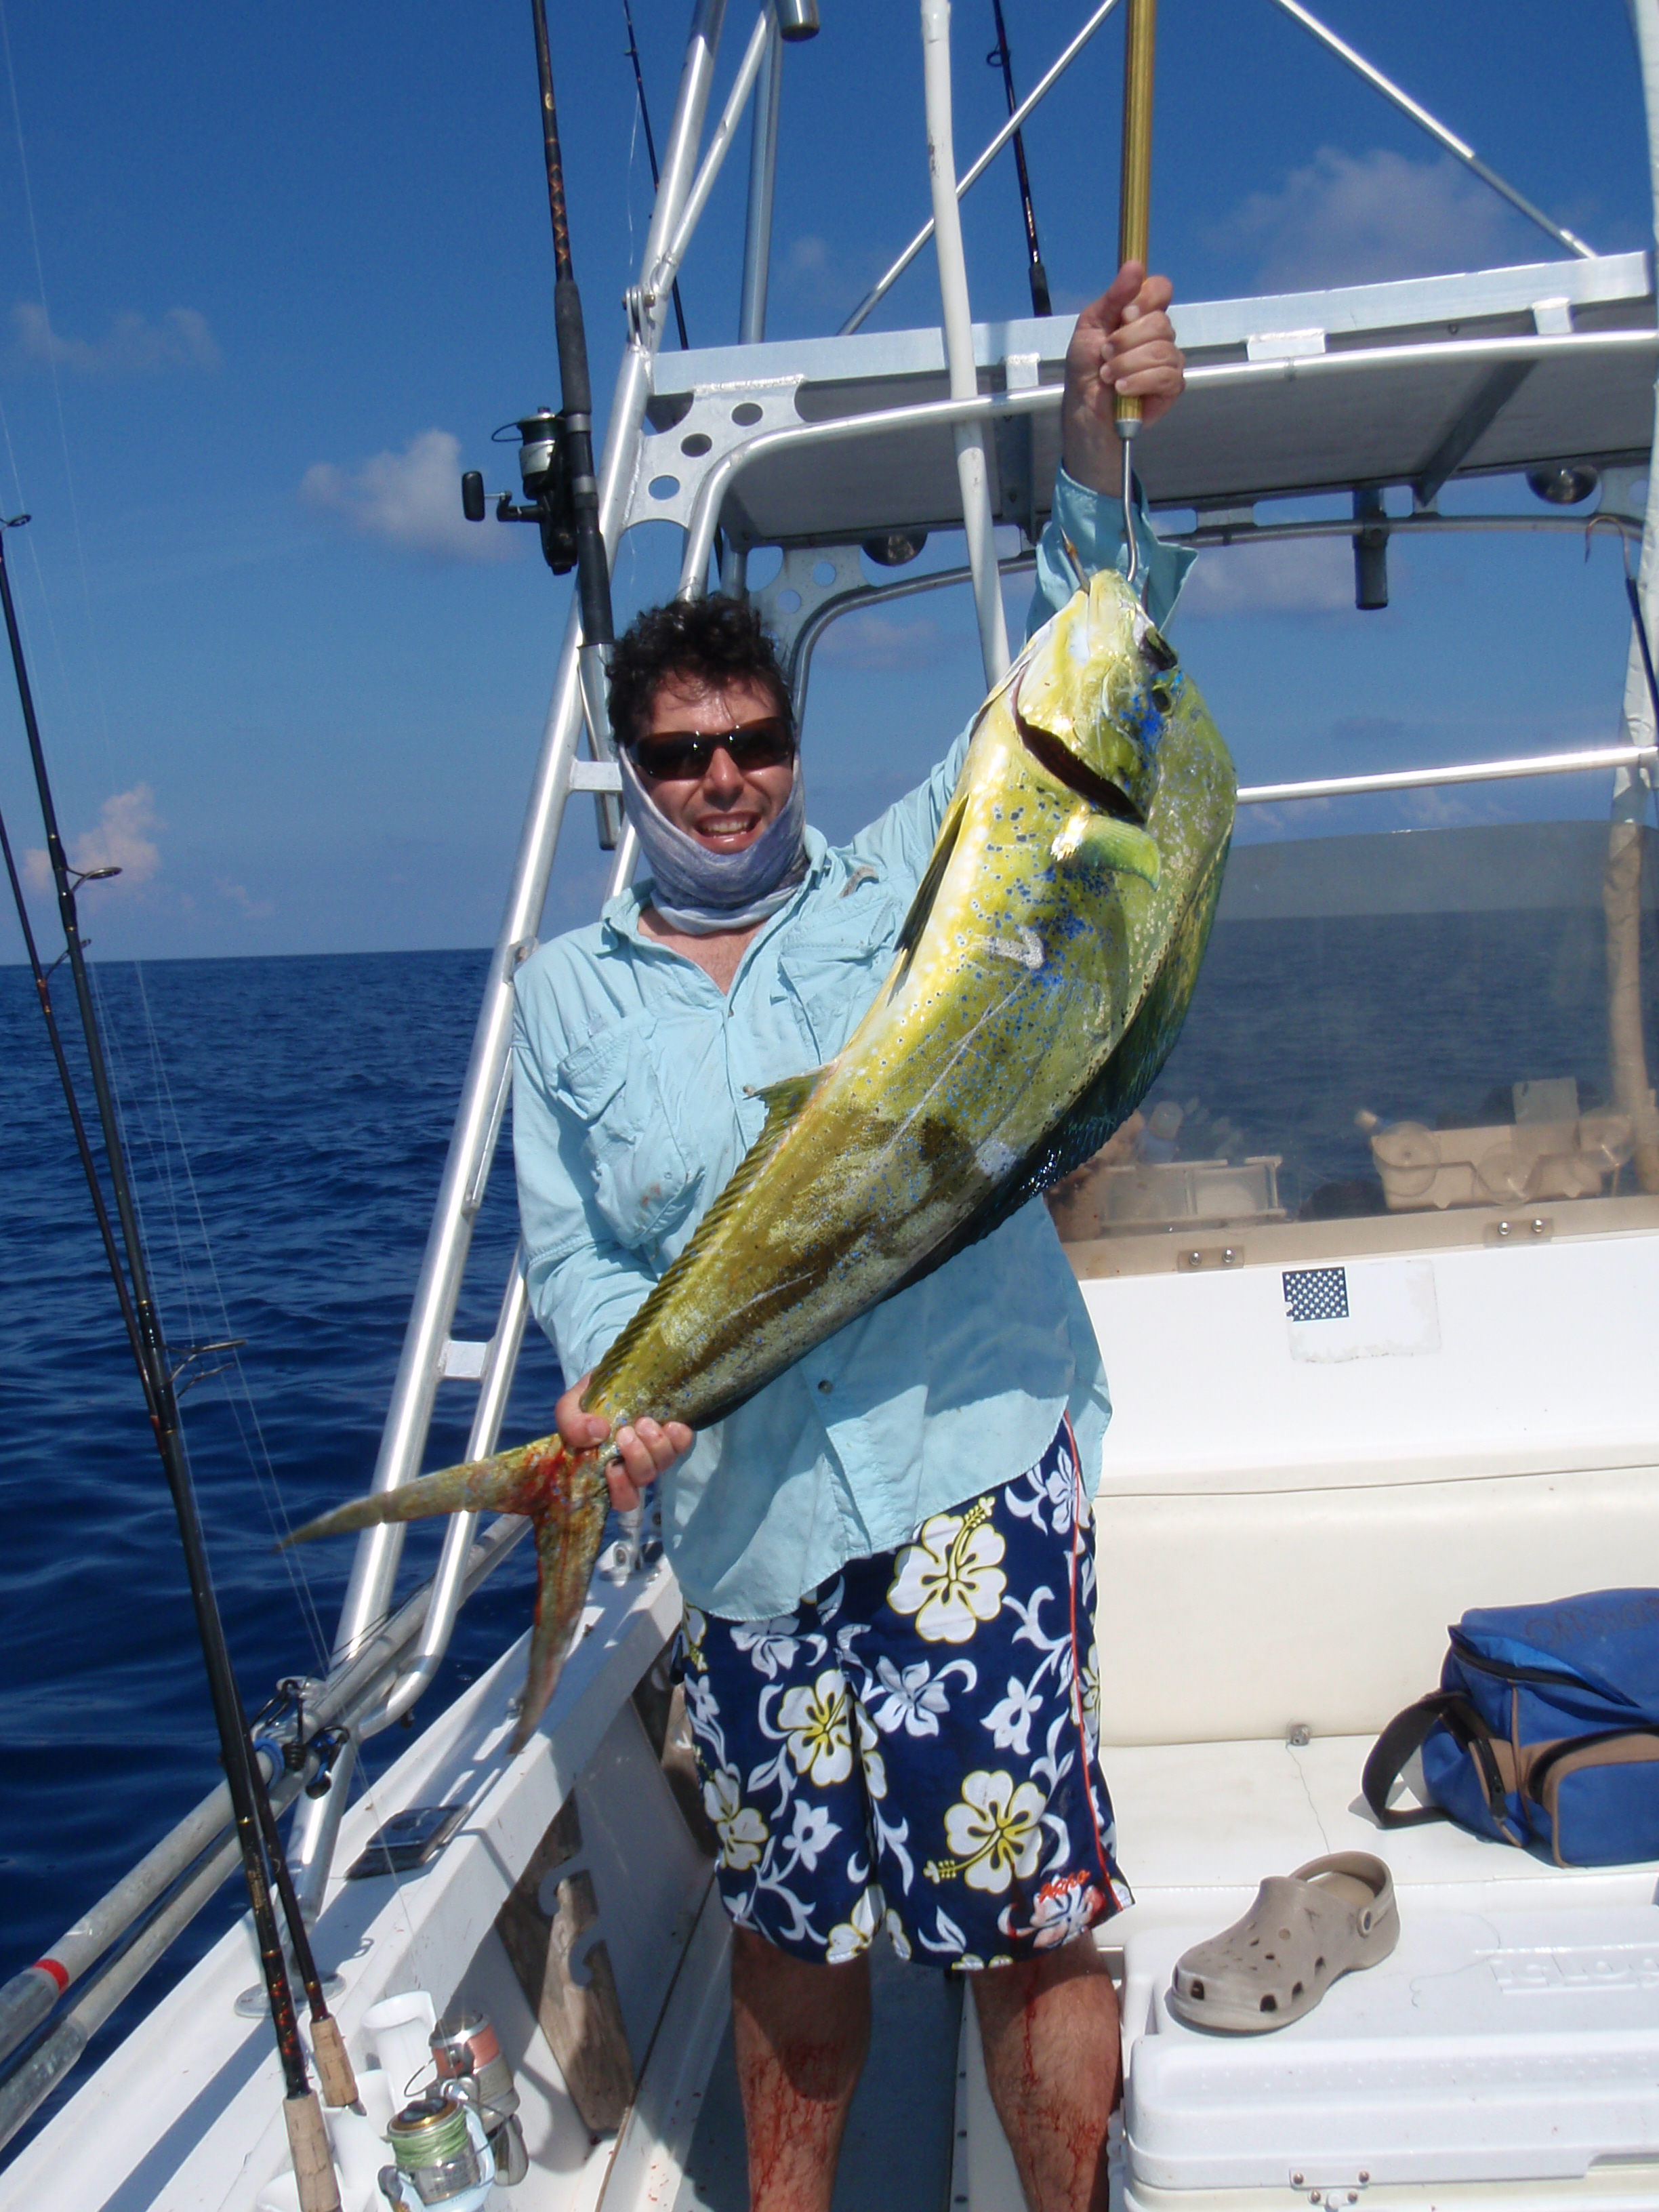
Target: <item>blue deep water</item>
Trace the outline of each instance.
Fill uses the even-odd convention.
[[[353,1550],[349,1538],[274,1555],[279,1531],[368,1486],[469,1046],[488,955],[463,952],[97,965],[94,970],[149,1247],[157,1305],[173,1345],[245,1337],[235,1370],[200,1382],[184,1401],[186,1435],[228,1641],[250,1711],[283,1674],[321,1670]],[[215,1735],[173,1517],[27,970],[0,967],[0,1605],[8,1692],[0,1703],[0,1982],[33,1960],[218,1780]],[[488,1666],[528,1622],[534,1567],[526,1546],[472,1600],[420,1719]],[[517,1233],[510,1162],[503,1146],[480,1218],[457,1334],[488,1337]],[[246,1905],[240,1879],[229,1884],[99,2037],[70,2086]],[[515,1438],[546,1430],[560,1383],[550,1347],[532,1330],[503,1432]],[[428,1466],[460,1457],[475,1391],[443,1385]],[[402,1585],[430,1571],[440,1532],[436,1522],[410,1531]],[[84,1068],[70,980],[59,970],[53,999],[73,1059]],[[369,1747],[382,1765],[410,1741],[395,1728]]]

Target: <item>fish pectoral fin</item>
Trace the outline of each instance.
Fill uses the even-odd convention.
[[[1138,825],[1092,809],[1079,808],[1055,836],[1051,850],[1054,861],[1063,863],[1082,856],[1093,865],[1133,875],[1156,889],[1161,875],[1161,855],[1155,838]]]
[[[896,990],[902,982],[939,890],[965,817],[966,801],[960,799],[954,801],[944,818],[935,846],[896,941],[896,964],[890,988]]]

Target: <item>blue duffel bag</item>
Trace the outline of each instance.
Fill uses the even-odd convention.
[[[1389,1723],[1366,1761],[1362,1786],[1366,1801],[1383,1828],[1448,1817],[1481,1836],[1546,1852],[1562,1867],[1625,1863],[1659,1858],[1659,1589],[1598,1591],[1537,1606],[1470,1610],[1453,1629],[1439,1692],[1419,1701]],[[1409,1810],[1391,1810],[1388,1797],[1407,1760],[1419,1750],[1428,1804]]]

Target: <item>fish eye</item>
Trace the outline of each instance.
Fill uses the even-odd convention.
[[[1173,703],[1172,695],[1168,687],[1155,682],[1150,688],[1150,696],[1153,703],[1161,714],[1168,714]]]
[[[1158,630],[1148,623],[1139,641],[1139,649],[1145,659],[1159,672],[1168,672],[1177,665],[1179,656],[1169,645]]]

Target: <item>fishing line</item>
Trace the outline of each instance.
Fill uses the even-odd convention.
[[[122,1077],[117,1086],[118,1113],[124,1091],[137,1117],[155,1176],[164,1188],[178,1255],[179,1278],[175,1288],[185,1306],[189,1341],[201,1345],[220,1330],[219,1341],[227,1355],[221,1373],[234,1375],[258,1442],[258,1453],[250,1443],[235,1391],[228,1387],[223,1396],[249,1473],[252,1475],[270,1527],[280,1537],[292,1534],[293,1524],[234,1334],[234,1328],[183,1127],[159,1046],[159,1029],[149,1006],[143,963],[134,963],[136,985],[142,1002],[159,1119],[171,1123],[172,1140],[154,1136],[144,1121],[138,1087],[128,1073],[118,1024],[112,1023],[96,965],[90,971],[102,1024]],[[297,1613],[318,1666],[325,1672],[330,1641],[325,1632],[307,1565],[295,1563],[291,1552],[283,1554]],[[199,1235],[200,1257],[210,1282],[216,1317],[205,1310],[195,1277],[196,1259],[185,1242],[171,1157],[175,1149]],[[143,1224],[142,1198],[135,1187],[135,1205]]]
[[[643,125],[653,194],[659,191],[659,165],[632,16],[630,0],[622,0],[629,42],[626,57],[631,61],[636,89],[638,116]],[[677,276],[671,289],[681,349],[689,351],[689,342]],[[632,266],[632,211],[629,206],[630,263]]]

